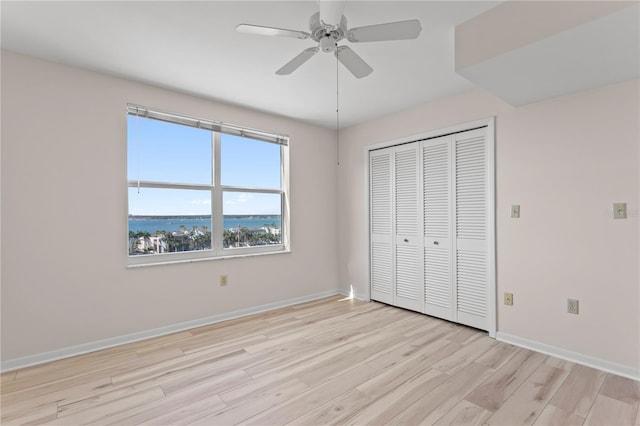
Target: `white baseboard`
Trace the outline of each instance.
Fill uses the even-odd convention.
[[[139,341],[228,320],[289,306],[336,295],[350,296],[340,289],[336,289],[266,304],[202,318],[120,336],[100,340],[41,353],[12,359],[0,362],[0,371],[5,372],[66,358]]]
[[[543,343],[497,331],[496,336],[497,340],[517,346],[532,350],[576,363],[628,378],[635,380],[640,381],[640,369],[616,363],[564,349]]]
[[[347,297],[350,297],[350,292],[347,290],[341,288],[337,290],[337,294]]]
[[[342,289],[336,289],[271,303],[202,318],[129,334],[59,349],[42,353],[7,360],[0,363],[0,371],[5,372],[66,358],[139,341],[241,317],[328,297],[336,295],[351,296],[349,291]],[[632,379],[640,381],[640,369],[600,359],[539,342],[497,331],[496,336],[497,340],[573,362]],[[352,294],[355,299],[369,301],[365,295]]]
[[[355,293],[349,290],[343,288],[338,290],[339,294],[341,294],[347,297],[351,297],[356,300],[369,302],[370,300],[369,296],[367,294]]]
[[[369,302],[370,300],[369,296],[365,294],[355,293],[353,294],[353,298],[357,300]]]

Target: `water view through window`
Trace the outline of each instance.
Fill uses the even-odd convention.
[[[282,145],[251,139],[128,114],[128,250],[129,256],[152,255],[167,255],[172,253],[209,251],[214,256],[243,249],[282,245],[282,210],[284,193],[282,189]],[[220,157],[215,159],[214,152],[220,152]]]

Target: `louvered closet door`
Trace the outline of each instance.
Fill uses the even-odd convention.
[[[424,313],[448,320],[454,320],[454,309],[455,291],[453,283],[452,228],[452,186],[451,182],[452,170],[452,136],[446,136],[421,142],[422,155],[424,242]]]
[[[489,293],[488,272],[489,268],[488,237],[488,220],[489,216],[488,195],[488,156],[486,138],[486,128],[455,134],[455,185],[456,235],[455,272],[457,316],[457,322],[485,330],[489,329],[488,297]]]
[[[393,243],[394,237],[392,229],[392,190],[393,186],[392,175],[393,148],[370,152],[370,237],[371,247],[370,251],[371,261],[371,298],[391,305],[394,301],[393,282]]]
[[[372,299],[485,330],[495,333],[495,289],[493,270],[493,174],[489,168],[493,163],[493,139],[487,140],[487,126],[479,129],[424,140],[370,152],[371,291]]]
[[[421,222],[422,212],[422,198],[420,192],[421,181],[418,179],[420,166],[419,159],[419,142],[396,147],[394,153],[394,191],[395,253],[395,305],[412,310],[423,311],[423,295],[424,289],[422,277],[422,226]]]

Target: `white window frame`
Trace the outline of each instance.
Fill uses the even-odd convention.
[[[211,249],[169,253],[129,255],[129,246],[127,241],[126,255],[128,267],[160,264],[188,262],[290,252],[289,151],[289,136],[275,134],[225,123],[175,114],[134,104],[127,104],[127,115],[156,119],[174,124],[201,128],[212,131],[212,184],[193,184],[136,180],[127,180],[127,201],[129,188],[146,188],[208,190],[211,194]],[[224,218],[223,194],[226,192],[240,192],[262,194],[277,194],[281,196],[281,243],[263,246],[223,248]],[[221,185],[221,155],[222,133],[249,138],[280,145],[280,189],[272,189]],[[128,228],[129,208],[127,203],[127,230]]]

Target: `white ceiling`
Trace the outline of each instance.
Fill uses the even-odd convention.
[[[311,1],[139,1],[88,2],[70,1],[23,2],[1,1],[1,46],[9,50],[148,83],[232,104],[286,116],[331,128],[336,126],[336,57],[321,52],[290,76],[276,76],[275,71],[304,49],[314,45],[314,41],[241,34],[235,31],[236,24],[245,23],[308,31],[308,19],[317,9],[317,2]],[[420,19],[423,29],[418,40],[349,44],[375,70],[370,76],[358,80],[339,65],[340,123],[343,128],[416,105],[470,89],[474,86],[454,71],[454,30],[455,26],[497,5],[499,1],[352,1],[347,2],[344,11],[349,28],[393,21]]]

